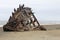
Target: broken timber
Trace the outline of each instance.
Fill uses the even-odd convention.
[[[24,3],[21,7],[21,5],[18,6],[20,7],[16,9],[18,10],[14,9],[14,12],[12,12],[12,17],[11,15],[7,23],[7,24],[4,25],[3,28],[4,31],[24,31],[37,30],[47,30],[42,26],[41,26],[34,15],[34,13],[30,10],[32,9],[28,7],[24,7]]]

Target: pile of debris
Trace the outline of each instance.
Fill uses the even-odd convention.
[[[7,23],[7,24],[4,25],[3,28],[4,31],[24,31],[37,30],[46,30],[42,25],[41,27],[35,16],[34,15],[34,14],[31,9],[32,8],[26,7],[24,7],[24,3],[23,5],[19,5],[19,9],[18,7],[17,10],[15,8],[13,13],[12,11],[12,17],[11,15]]]

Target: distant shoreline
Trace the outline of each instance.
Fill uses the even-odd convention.
[[[60,24],[39,24],[48,30],[58,30],[56,29],[60,30]],[[3,29],[3,25],[0,25],[0,29],[2,27]]]
[[[3,25],[0,25],[0,27],[3,27]]]
[[[60,24],[39,24],[42,25],[60,25]],[[0,27],[3,27],[3,25],[0,25]]]

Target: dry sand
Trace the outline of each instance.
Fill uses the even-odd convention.
[[[52,29],[54,29],[54,30],[48,30],[48,31],[27,31],[27,32],[3,32],[2,28],[0,28],[0,40],[60,40],[60,30],[56,30],[56,29],[54,29],[53,27],[56,26],[56,25],[53,26],[53,25],[50,25],[48,26],[48,25],[43,26],[46,27],[47,29],[49,29],[50,26],[50,29],[52,28]],[[58,26],[58,25],[57,26]],[[47,28],[48,27],[48,28]],[[56,27],[55,28],[56,28]]]

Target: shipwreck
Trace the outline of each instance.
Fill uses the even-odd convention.
[[[23,5],[19,5],[19,8],[17,8],[17,11],[14,7],[14,12],[12,12],[12,17],[11,15],[8,21],[3,27],[3,31],[26,31],[39,30],[46,30],[46,28],[45,28],[39,24],[39,23],[34,15],[34,14],[31,9],[32,8],[26,7],[24,7],[24,3]]]

